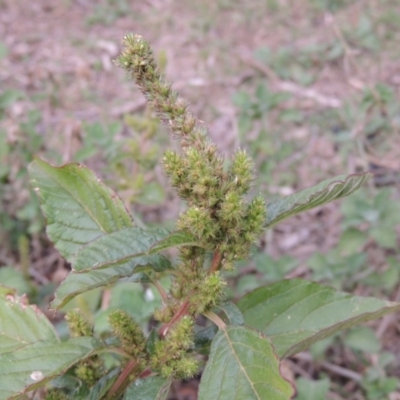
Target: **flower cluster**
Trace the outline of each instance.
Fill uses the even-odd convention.
[[[43,400],[68,400],[68,396],[60,390],[58,389],[53,389],[46,393],[46,394]]]
[[[196,135],[191,136],[196,124],[196,119],[191,113],[187,111],[187,104],[179,97],[178,93],[171,89],[171,85],[165,82],[162,78],[154,58],[153,52],[146,41],[139,35],[134,35],[130,34],[124,37],[124,48],[121,54],[116,61],[117,65],[125,69],[136,82],[161,119],[168,122],[170,128],[175,135],[180,138],[188,145],[195,145],[195,141],[199,139]]]
[[[190,306],[191,314],[195,316],[209,310],[218,304],[223,297],[226,284],[225,280],[220,275],[219,271],[209,272],[202,269],[185,270],[184,268],[180,268],[180,272],[173,284],[171,291],[172,296],[177,299],[189,297],[190,298],[191,308]]]
[[[234,156],[230,167],[226,173],[222,167],[223,161],[214,150],[213,145],[208,145],[212,149],[207,153],[209,157],[192,148],[185,149],[183,156],[170,151],[165,154],[164,163],[166,171],[181,197],[187,201],[189,207],[180,217],[177,224],[178,229],[190,232],[196,237],[202,247],[210,251],[217,250],[223,254],[222,265],[227,268],[231,267],[233,262],[247,257],[252,243],[257,239],[262,231],[266,216],[266,208],[262,196],[255,197],[249,204],[244,197],[249,190],[253,179],[253,167],[251,161],[244,151],[240,150]]]
[[[193,320],[190,316],[185,316],[172,328],[164,340],[155,341],[153,353],[151,359],[151,363],[153,371],[159,371],[162,376],[169,377],[173,376],[173,377],[181,379],[187,379],[193,376],[198,371],[198,363],[194,357],[187,352],[194,346],[193,337]]]
[[[100,379],[104,372],[103,360],[96,355],[81,360],[74,368],[75,375],[89,386],[93,385]],[[69,328],[71,337],[92,336],[93,334],[93,327],[79,310],[75,310],[68,312],[65,318]]]
[[[93,334],[93,327],[85,317],[79,310],[74,310],[66,313],[65,320],[67,321],[71,337],[92,336]]]
[[[135,357],[142,355],[145,349],[146,340],[142,331],[138,324],[133,320],[133,318],[124,311],[120,310],[115,310],[108,316],[109,323],[116,337],[118,337],[121,343],[123,350],[129,354]]]
[[[231,269],[235,261],[247,257],[252,243],[261,235],[266,216],[266,207],[263,199],[259,195],[249,202],[246,197],[254,179],[254,170],[253,163],[244,150],[238,150],[232,158],[230,165],[226,168],[223,157],[218,153],[216,145],[209,140],[208,132],[187,109],[187,105],[162,77],[148,43],[139,35],[127,35],[124,39],[124,49],[116,61],[136,82],[160,118],[168,124],[174,137],[180,142],[181,151],[167,150],[163,158],[164,169],[172,184],[181,198],[186,201],[188,209],[180,215],[177,224],[178,229],[193,234],[199,246],[184,246],[180,248],[181,264],[175,269],[175,279],[162,309],[155,312],[153,317],[164,323],[159,332],[161,340],[156,341],[150,357],[153,370],[158,371],[164,376],[172,376],[180,378],[188,378],[194,375],[197,370],[197,363],[190,353],[193,343],[193,328],[195,319],[199,314],[209,311],[221,302],[226,284],[219,272],[220,268]],[[126,344],[128,340],[119,334],[121,342]],[[213,254],[211,264],[209,260],[209,253]]]
[[[247,256],[252,242],[260,235],[266,216],[266,208],[262,197],[257,197],[248,205],[244,197],[250,189],[254,176],[252,161],[243,150],[236,151],[228,171],[224,171],[224,160],[218,153],[215,145],[209,141],[207,129],[200,126],[196,119],[187,109],[187,105],[163,78],[160,73],[149,45],[140,35],[127,35],[124,39],[124,49],[116,62],[133,77],[160,117],[167,121],[173,133],[180,140],[182,155],[173,150],[167,150],[163,159],[164,169],[178,193],[188,204],[188,210],[182,214],[177,224],[178,228],[193,234],[205,250],[223,252],[222,265],[229,269],[234,261]],[[189,251],[189,257],[185,257],[185,248],[181,257],[191,262],[193,254]]]
[[[76,377],[80,379],[84,382],[90,387],[94,385],[104,374],[103,360],[97,356],[93,356],[81,361],[77,365],[74,370]]]
[[[203,313],[213,308],[220,302],[223,297],[226,283],[221,277],[219,271],[206,274],[205,273],[203,279],[196,280],[195,286],[192,291],[191,302],[191,310],[193,314]]]

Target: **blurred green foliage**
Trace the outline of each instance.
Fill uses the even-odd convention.
[[[89,26],[94,25],[112,25],[119,18],[130,14],[131,9],[128,0],[102,0],[97,2],[96,2],[92,12],[86,19],[86,21]]]
[[[126,116],[124,123],[116,120],[108,122],[104,121],[86,122],[82,124],[82,136],[80,146],[70,160],[75,162],[100,165],[100,169],[106,181],[112,181],[111,186],[123,196],[127,204],[137,203],[147,205],[157,205],[163,203],[165,194],[163,187],[154,171],[156,165],[162,153],[164,146],[163,140],[153,140],[160,128],[159,122],[148,113],[144,116]],[[43,132],[41,132],[42,118],[39,109],[32,109],[20,118],[18,125],[12,133],[0,126],[0,237],[4,248],[12,259],[12,252],[18,251],[18,241],[20,236],[43,233],[44,223],[37,198],[29,188],[26,168],[36,154],[60,163],[61,149],[57,147],[50,147]],[[0,90],[0,122],[6,119],[8,109],[19,100],[27,98],[24,94],[15,90]]]
[[[295,141],[285,141],[285,132],[298,129],[313,130],[313,134],[328,137],[345,166],[349,157],[358,157],[366,167],[374,170],[378,167],[368,160],[367,153],[371,150],[379,158],[389,151],[399,130],[400,102],[393,88],[384,82],[367,85],[359,92],[347,98],[339,108],[311,109],[305,111],[292,93],[271,90],[263,78],[253,79],[252,84],[239,89],[232,98],[238,112],[238,130],[241,143],[256,161],[258,179],[267,191],[270,185],[286,186],[296,184],[298,176],[295,170],[296,158],[302,161],[301,146]],[[400,206],[398,174],[386,169],[379,169],[373,188],[365,188],[344,200],[341,206],[342,219],[340,235],[335,246],[327,252],[315,252],[306,262],[310,279],[330,284],[347,292],[361,286],[366,291],[375,295],[390,296],[396,288],[400,279],[400,250],[399,246]],[[380,15],[371,15],[367,9],[355,25],[343,30],[343,37],[299,48],[290,45],[272,49],[265,47],[256,50],[254,56],[281,80],[293,82],[303,87],[315,83],[326,65],[340,62],[349,57],[349,48],[377,54],[382,48],[382,40],[388,37],[393,19],[399,22],[400,18],[390,17],[390,10]],[[363,395],[368,400],[385,398],[399,387],[400,379],[389,376],[395,360],[382,350],[374,331],[366,327],[360,327],[320,342],[313,346],[311,353],[315,359],[329,360],[330,352],[338,346],[345,346],[357,355],[365,366],[360,385]],[[272,282],[283,278],[297,267],[300,261],[286,255],[274,259],[255,249],[255,260],[250,269],[244,265],[246,273],[231,278],[231,297],[239,296],[257,287],[261,283]],[[351,395],[328,379],[313,381],[301,378],[297,380],[298,394],[296,399],[326,399],[329,388],[347,398]],[[343,1],[316,1],[309,1],[316,11],[336,12],[345,8],[351,2]],[[370,354],[374,354],[380,360],[377,365],[371,363]],[[290,165],[291,169],[281,170],[280,165]]]

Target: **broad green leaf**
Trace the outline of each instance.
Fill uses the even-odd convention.
[[[369,297],[361,297],[341,292],[326,286],[300,279],[292,279],[278,282],[257,289],[244,296],[237,305],[242,312],[246,324],[262,332],[271,339],[278,355],[282,358],[295,354],[307,348],[312,344],[339,331],[367,321],[381,317],[389,313],[400,311],[400,304]]]
[[[347,176],[343,175],[333,178],[325,180],[314,186],[293,194],[282,199],[271,202],[267,206],[267,217],[265,227],[269,228],[284,219],[288,217],[324,204],[329,202],[349,195],[362,186],[372,175],[369,171],[365,173],[349,175]]]
[[[229,400],[233,399],[260,400],[287,400],[292,398],[294,390],[291,384],[280,375],[279,366],[279,361],[274,352],[270,341],[259,333],[248,328],[240,326],[228,326],[225,330],[220,330],[213,340],[210,355],[200,383],[199,394],[199,400]]]
[[[160,255],[152,255],[133,258],[124,264],[118,265],[112,267],[79,273],[71,272],[61,284],[56,291],[55,298],[51,304],[51,308],[59,309],[65,305],[70,300],[77,295],[86,291],[99,287],[107,286],[115,283],[118,279],[131,276],[135,271],[141,271],[141,268],[148,266],[157,271],[163,271],[172,268],[169,260]]]
[[[133,227],[102,236],[86,245],[77,253],[73,263],[73,270],[77,272],[107,268],[113,267],[124,264],[137,257],[156,253],[167,248],[183,244],[188,245],[188,236],[179,232],[171,234],[166,229],[145,229]]]
[[[28,345],[40,341],[45,341],[57,343],[59,340],[53,326],[41,311],[34,305],[28,305],[26,297],[17,297],[14,290],[2,287],[0,295],[0,355],[7,352],[15,351]],[[2,369],[2,365],[0,362],[0,372]]]
[[[22,393],[44,385],[46,382],[63,373],[77,362],[91,355],[102,346],[101,342],[91,337],[80,337],[73,338],[65,342],[49,341],[40,341],[30,344],[11,352],[4,353],[0,355],[0,400],[12,400]]]
[[[85,397],[85,400],[98,400],[103,398],[103,397],[108,391],[117,379],[121,372],[120,368],[116,368],[111,370],[108,374],[104,376],[90,389],[90,393]]]
[[[154,254],[172,247],[185,246],[199,246],[198,242],[197,242],[195,237],[189,233],[181,231],[177,231],[172,233],[167,237],[152,246],[149,251],[149,254]]]
[[[147,378],[139,379],[133,382],[128,388],[122,400],[163,400],[167,399],[168,394],[171,383],[171,379],[167,378],[159,377],[156,376]]]
[[[9,287],[8,286],[0,285],[0,297],[4,297],[4,298],[9,295],[15,295],[17,289]]]
[[[8,287],[16,289],[18,295],[28,294],[32,289],[29,285],[22,272],[13,267],[9,266],[2,266],[0,269],[0,283]]]
[[[71,262],[73,256],[82,246],[103,235],[133,226],[132,220],[123,203],[114,192],[104,185],[94,174],[90,169],[78,164],[69,164],[62,167],[54,167],[42,160],[37,159],[30,164],[29,169],[32,184],[41,201],[43,212],[47,220],[47,233],[49,237],[64,258]]]
[[[231,325],[243,325],[244,323],[243,315],[237,306],[231,302],[228,301],[220,305],[218,308],[222,310],[228,318]]]

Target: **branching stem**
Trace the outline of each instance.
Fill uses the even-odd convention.
[[[130,360],[123,370],[116,381],[111,388],[107,395],[106,400],[114,400],[118,399],[118,396],[122,394],[130,383],[130,375],[140,366],[135,360]]]
[[[155,279],[151,281],[152,282],[160,294],[161,297],[164,304],[166,304],[168,300],[168,298],[167,294],[164,289],[161,285],[159,281]]]
[[[167,334],[171,327],[177,322],[184,316],[188,314],[188,311],[190,303],[189,300],[186,299],[181,305],[177,312],[175,314],[170,321],[162,326],[161,327],[158,332],[160,337],[160,338],[164,338]]]
[[[209,319],[218,326],[219,329],[224,330],[226,327],[226,325],[221,319],[218,315],[211,311],[208,311],[202,314]]]
[[[221,263],[222,259],[222,253],[218,251],[217,250],[214,254],[210,269],[210,273],[218,271],[220,268]]]

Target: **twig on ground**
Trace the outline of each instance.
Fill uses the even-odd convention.
[[[146,106],[146,99],[140,99],[140,100],[132,102],[126,102],[120,106],[111,109],[110,114],[115,117],[121,116],[125,114],[128,114],[137,112],[143,110]]]
[[[362,375],[356,372],[350,370],[346,368],[329,363],[329,362],[324,361],[319,364],[322,368],[323,368],[336,374],[347,378],[358,383],[362,381]],[[295,358],[304,361],[312,362],[314,360],[313,359],[310,353],[302,352],[292,356]]]
[[[309,88],[305,88],[296,84],[292,82],[280,80],[276,75],[269,67],[249,56],[240,56],[243,62],[257,70],[263,73],[270,81],[272,86],[279,90],[285,91],[294,94],[295,96],[302,97],[312,100],[321,105],[325,107],[335,108],[339,108],[342,104],[341,100],[335,97],[323,95],[324,94],[319,93],[314,89]]]

